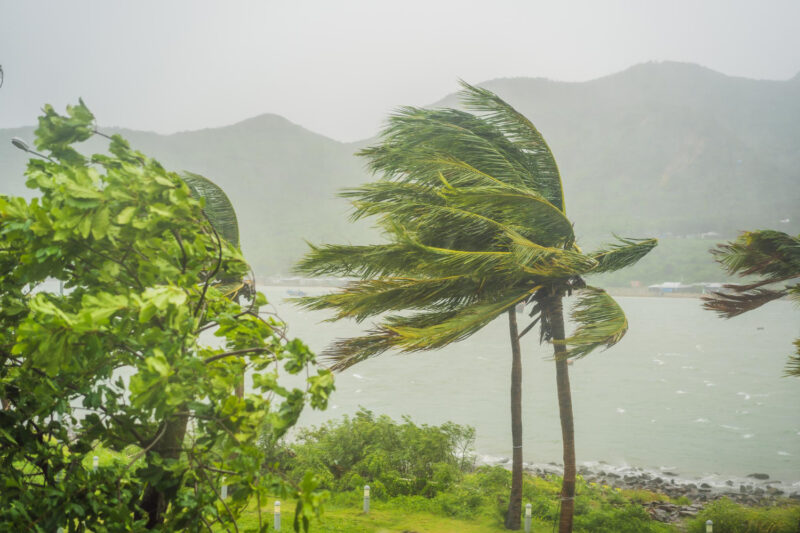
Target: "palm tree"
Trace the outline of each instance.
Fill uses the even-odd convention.
[[[763,286],[800,278],[800,236],[793,237],[783,232],[771,230],[742,232],[735,241],[718,245],[712,252],[717,260],[728,273],[743,276],[761,276],[760,280],[747,284],[727,284],[722,287],[727,291],[715,292],[708,296],[703,297],[705,308],[716,312],[725,318],[735,317],[786,295],[800,303],[800,282],[777,289],[768,289]],[[800,376],[800,337],[794,341],[796,354],[790,355],[785,374],[789,376]]]
[[[235,210],[229,198],[223,189],[207,178],[201,175],[187,171],[183,171],[180,176],[190,189],[195,199],[203,199],[205,203],[203,212],[219,237],[225,240],[236,248],[240,248],[238,221]],[[252,280],[229,278],[219,279],[217,288],[230,298],[238,303],[242,296],[249,297],[255,294]],[[244,373],[241,378],[235,388],[234,394],[238,398],[244,398]]]
[[[312,275],[339,275],[359,278],[336,293],[299,300],[308,309],[334,309],[334,320],[351,317],[359,321],[390,311],[416,310],[414,314],[388,315],[363,336],[336,341],[324,354],[338,371],[390,349],[408,352],[436,349],[470,336],[504,312],[509,312],[512,343],[512,415],[519,404],[519,354],[514,309],[520,303],[532,303],[533,324],[540,322],[540,339],[554,344],[564,449],[564,478],[560,532],[571,531],[575,478],[574,442],[567,358],[584,356],[598,346],[612,346],[624,335],[628,324],[620,307],[604,291],[586,286],[582,275],[612,271],[634,263],[657,245],[654,239],[626,239],[597,252],[585,254],[576,246],[572,223],[566,216],[560,175],[551,151],[533,124],[492,92],[465,84],[462,94],[467,108],[480,114],[450,109],[403,108],[390,118],[379,144],[360,153],[383,179],[345,192],[355,205],[354,219],[375,215],[389,242],[370,246],[330,245],[314,246],[297,267],[300,272]],[[564,333],[562,298],[576,289],[581,294],[572,317],[579,327],[569,338]],[[515,456],[521,465],[521,423],[516,415],[513,427]],[[510,502],[508,526],[519,528],[519,507]]]

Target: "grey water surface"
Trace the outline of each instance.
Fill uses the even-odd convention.
[[[609,463],[604,468],[638,468],[721,482],[763,472],[789,486],[800,487],[800,379],[782,377],[785,363],[800,329],[800,311],[789,301],[778,301],[734,319],[724,320],[701,308],[700,300],[691,298],[619,297],[631,325],[626,337],[615,347],[592,354],[570,366],[578,463],[590,465]],[[305,410],[299,426],[315,425],[356,411],[361,407],[397,418],[407,414],[417,423],[439,424],[448,420],[477,428],[476,452],[488,460],[511,456],[510,411],[510,348],[507,319],[502,316],[471,338],[439,351],[410,354],[384,354],[337,375],[336,389],[327,412]],[[561,438],[555,386],[555,373],[549,346],[540,346],[534,330],[523,339],[523,422],[524,462],[536,464],[561,461]],[[319,353],[335,338],[357,335],[363,327],[353,322],[325,323],[326,313],[302,311],[286,302],[288,287],[262,287],[289,327],[289,335],[300,337]],[[329,289],[302,287],[307,294],[319,294]],[[527,315],[519,315],[521,328],[526,325]]]

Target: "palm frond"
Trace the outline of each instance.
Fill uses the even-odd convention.
[[[429,109],[406,107],[390,117],[387,128],[381,133],[381,145],[360,151],[358,155],[365,157],[369,160],[369,168],[374,172],[381,172],[388,178],[402,180],[409,176],[415,179],[425,175],[426,162],[442,155],[465,162],[479,171],[516,186],[525,187],[530,180],[525,155],[499,131],[491,124],[469,113],[452,109]]]
[[[565,213],[565,206],[562,182],[556,161],[549,147],[541,134],[532,122],[493,92],[468,84],[462,80],[462,99],[468,108],[485,113],[482,118],[502,132],[514,143],[523,148],[528,159],[526,167],[535,181],[527,185],[538,191],[561,211]]]
[[[409,325],[403,320],[397,320],[395,316],[386,321],[386,327],[398,334],[396,344],[402,351],[409,352],[439,348],[464,339],[475,333],[502,313],[526,298],[532,293],[528,290],[522,290],[500,296],[496,299],[476,302],[460,309],[450,317],[435,324],[423,326]]]
[[[703,307],[708,310],[716,311],[719,315],[725,318],[731,318],[760,307],[765,304],[780,298],[787,294],[787,290],[774,290],[759,288],[740,292],[731,291],[727,292],[718,291],[702,297],[703,302]],[[725,288],[731,288],[736,286],[726,285]]]
[[[337,292],[318,296],[307,296],[292,300],[305,309],[314,310],[333,310],[336,314],[330,320],[338,320],[344,318],[352,318],[359,322],[369,317],[381,314],[388,311],[399,311],[407,309],[434,309],[451,310],[466,305],[506,287],[491,280],[462,276],[450,276],[439,278],[387,278],[369,279],[351,282]]]
[[[533,276],[538,280],[564,278],[583,275],[596,267],[597,262],[592,258],[572,250],[542,246],[512,232],[508,232],[507,236],[511,242],[511,249],[515,263],[525,272]]]
[[[737,274],[741,276],[756,275],[762,276],[767,280],[778,281],[800,277],[800,237],[793,237],[783,232],[771,230],[743,232],[735,241],[718,245],[716,249],[712,251],[716,260],[726,269],[729,274]]]
[[[237,248],[240,246],[237,216],[232,204],[224,191],[210,180],[201,175],[185,171],[180,176],[189,187],[196,199],[205,198],[204,212],[212,225],[222,238]]]
[[[785,368],[784,376],[800,377],[800,337],[794,341],[795,353],[789,356],[789,360]]]
[[[478,278],[503,273],[510,275],[519,270],[514,264],[511,252],[493,251],[468,251],[428,246],[421,243],[408,232],[402,233],[394,234],[394,241],[388,244],[359,246],[347,245],[330,245],[318,246],[310,245],[311,249],[295,267],[295,271],[315,276],[326,275],[352,276],[361,278],[417,276],[422,277],[473,276]]]
[[[599,263],[592,271],[591,274],[615,271],[633,265],[657,246],[658,240],[653,238],[645,239],[637,239],[616,237],[620,242],[607,245],[602,249],[589,254],[592,257]]]
[[[553,340],[553,344],[564,344],[569,347],[565,357],[582,358],[598,347],[604,346],[608,348],[617,343],[624,335],[628,328],[627,318],[618,303],[602,289],[588,287],[580,292],[579,298],[571,312],[571,318],[578,326],[574,333],[565,340]]]

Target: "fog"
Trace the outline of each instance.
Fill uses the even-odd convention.
[[[276,113],[307,128],[339,140],[356,140],[374,135],[386,113],[399,104],[427,105],[456,89],[458,77],[476,83],[499,77],[541,77],[565,81],[583,81],[614,73],[639,62],[669,60],[697,63],[729,75],[763,79],[788,79],[800,71],[800,34],[796,30],[800,4],[792,0],[761,3],[738,1],[581,1],[553,3],[512,1],[380,2],[371,1],[231,2],[169,1],[108,2],[97,0],[76,2],[0,0],[0,62],[6,75],[0,94],[0,128],[34,124],[39,108],[47,101],[60,108],[82,96],[104,124],[165,133],[225,125],[262,113]]]

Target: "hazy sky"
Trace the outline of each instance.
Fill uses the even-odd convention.
[[[33,124],[41,106],[48,102],[60,108],[82,96],[103,125],[168,132],[225,125],[265,112],[280,114],[307,128],[341,140],[355,140],[375,134],[384,116],[397,105],[426,105],[457,89],[457,77],[475,83],[498,77],[542,77],[579,82],[619,71],[637,63],[655,60],[672,60],[698,63],[729,75],[785,80],[800,72],[800,1],[669,0],[587,1],[432,0],[208,1],[191,0],[81,1],[0,0],[0,62],[5,72],[5,83],[0,89],[0,128]]]

